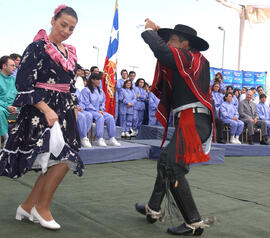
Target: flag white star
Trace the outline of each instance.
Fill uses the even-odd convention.
[[[115,38],[117,41],[118,37],[118,30],[117,30],[113,27],[112,26],[111,37],[111,44],[114,40]]]

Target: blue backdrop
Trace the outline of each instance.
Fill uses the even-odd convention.
[[[265,92],[266,84],[266,73],[268,72],[261,72],[241,71],[231,70],[218,68],[210,67],[210,71],[211,85],[213,82],[213,80],[216,73],[220,72],[223,76],[223,80],[226,86],[233,86],[233,88],[237,88],[242,89],[242,87],[250,88],[253,87],[262,86]]]

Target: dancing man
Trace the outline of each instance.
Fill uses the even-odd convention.
[[[177,235],[201,235],[206,225],[202,220],[192,196],[188,182],[185,176],[189,171],[189,164],[194,163],[203,162],[209,160],[209,154],[212,135],[212,131],[213,113],[211,103],[212,99],[210,94],[209,63],[199,51],[207,50],[209,46],[207,42],[197,36],[197,32],[193,29],[187,26],[179,24],[173,29],[162,28],[161,30],[155,23],[146,18],[145,30],[142,34],[143,39],[150,47],[158,61],[155,73],[155,77],[151,90],[160,100],[156,115],[157,118],[165,128],[162,145],[166,136],[170,112],[172,109],[175,117],[176,129],[168,145],[162,152],[158,161],[157,168],[157,176],[153,192],[148,203],[144,205],[138,203],[134,206],[138,212],[146,216],[148,222],[153,223],[162,217],[161,204],[165,194],[168,195],[168,202],[173,202],[169,197],[168,189],[173,196],[177,206],[186,222],[174,228],[169,228],[166,232]],[[204,153],[202,146],[202,142],[206,142],[206,148]]]

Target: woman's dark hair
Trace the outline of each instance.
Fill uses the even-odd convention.
[[[10,56],[12,60],[17,60],[15,59],[20,58],[21,60],[22,56],[16,53],[12,53],[11,55],[10,53]]]
[[[214,81],[219,81],[219,77],[220,77],[221,80],[223,80],[223,76],[221,72],[219,72],[215,74]],[[218,76],[220,76],[218,77]]]
[[[90,73],[92,73],[96,68],[99,69],[97,66],[92,66],[90,69]]]
[[[233,97],[233,93],[231,92],[226,92],[223,98],[224,101],[226,101],[226,97],[227,98],[229,94]]]
[[[240,91],[241,92],[239,88],[234,88],[233,91],[233,95],[235,95],[236,90],[238,93],[237,99],[241,98],[240,97],[240,93],[241,95]]]
[[[226,91],[227,91],[231,88],[233,91],[233,87],[230,85],[228,86],[226,86]]]
[[[61,17],[63,13],[71,16],[75,18],[77,21],[78,23],[78,17],[76,12],[73,8],[66,6],[68,7],[63,8],[59,11],[58,11],[56,15],[54,15],[54,19],[56,20]]]
[[[143,78],[139,78],[139,80],[138,78],[135,84],[135,86],[139,87],[138,86],[140,81],[143,80],[144,82],[144,84],[142,88],[144,88],[146,82],[145,81]]]
[[[126,85],[129,81],[131,84],[130,90],[134,89],[133,88],[132,85],[132,81],[129,79],[128,79],[124,81],[123,88],[126,88]]]
[[[93,93],[94,91],[94,87],[92,82],[92,78],[94,80],[101,80],[102,78],[103,73],[101,72],[97,73],[92,73],[89,77],[89,79],[87,85],[91,92]],[[98,85],[97,88],[100,94],[101,94],[101,91]]]
[[[211,89],[212,93],[214,90],[213,89],[216,84],[218,84],[219,85],[219,89],[218,92],[220,92],[220,84],[218,81],[215,81],[212,86]]]
[[[267,97],[263,92],[259,97],[259,99],[266,98]]]

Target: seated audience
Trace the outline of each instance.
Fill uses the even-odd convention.
[[[216,114],[217,117],[219,117],[219,109],[221,105],[223,102],[223,95],[224,94],[220,93],[220,86],[219,82],[215,82],[212,86],[212,97],[214,102]]]
[[[256,105],[256,109],[258,114],[259,119],[265,121],[267,125],[268,137],[270,134],[270,112],[269,107],[266,103],[266,99],[267,99],[266,95],[262,93],[259,97],[260,97],[260,102]]]
[[[233,91],[233,95],[237,98],[238,102],[239,105],[240,96],[241,94],[241,90],[238,88],[234,88]]]
[[[14,61],[16,69],[15,67],[15,69],[13,74],[11,75],[16,78],[17,73],[18,69],[21,59],[22,56],[18,54],[14,53],[10,55],[11,59]]]
[[[136,103],[136,96],[134,91],[132,87],[132,81],[128,79],[124,81],[123,87],[120,92],[119,95],[119,111],[120,125],[122,129],[121,137],[122,136],[123,137],[130,138],[130,134],[129,131],[131,131],[134,114],[134,107]]]
[[[87,111],[91,113],[96,124],[96,136],[98,140],[97,143],[98,146],[106,147],[107,145],[104,139],[104,122],[106,123],[107,127],[108,134],[110,138],[108,142],[108,145],[116,146],[120,146],[120,143],[115,139],[116,133],[116,127],[114,119],[111,114],[105,112],[105,96],[103,90],[99,88],[100,82],[102,78],[102,72],[98,73],[92,73],[89,78],[87,86],[81,91],[80,102],[80,106],[82,106],[82,109]]]
[[[250,89],[246,94],[246,99],[242,100],[239,104],[238,111],[239,109],[239,119],[243,121],[247,127],[248,131],[248,143],[252,145],[254,144],[254,127],[255,125],[260,128],[261,128],[262,136],[262,140],[259,142],[262,144],[269,145],[270,143],[269,139],[267,135],[267,125],[265,121],[259,120],[259,118],[256,109],[256,104],[252,101],[253,93]]]
[[[10,115],[14,115],[18,113],[18,111],[17,107],[12,106],[12,105],[17,94],[17,91],[15,85],[15,77],[11,76],[14,72],[16,66],[15,65],[14,61],[8,56],[4,56],[0,58],[0,70],[1,68],[0,77],[0,136],[4,136],[4,142],[7,140],[8,136],[8,118]]]
[[[76,95],[79,103],[77,106],[77,125],[79,134],[81,139],[81,143],[82,147],[91,148],[92,146],[88,139],[87,135],[91,128],[93,120],[93,116],[92,116],[91,112],[87,111],[82,108],[84,107],[80,105],[81,99],[81,93],[78,88],[77,90],[76,88]],[[87,85],[87,81],[85,77],[84,82],[85,87]]]
[[[227,92],[224,97],[224,101],[222,104],[220,108],[220,117],[222,120],[224,124],[229,124],[230,126],[230,143],[235,144],[241,144],[239,137],[241,134],[244,128],[244,123],[240,120],[237,118],[239,117],[238,110],[235,106],[232,101],[233,100],[233,96],[232,92]]]
[[[237,111],[238,109],[238,105],[239,103],[237,97],[233,95],[233,87],[231,86],[227,86],[226,89],[226,93],[232,93],[233,97],[232,99],[232,103],[236,108]]]

